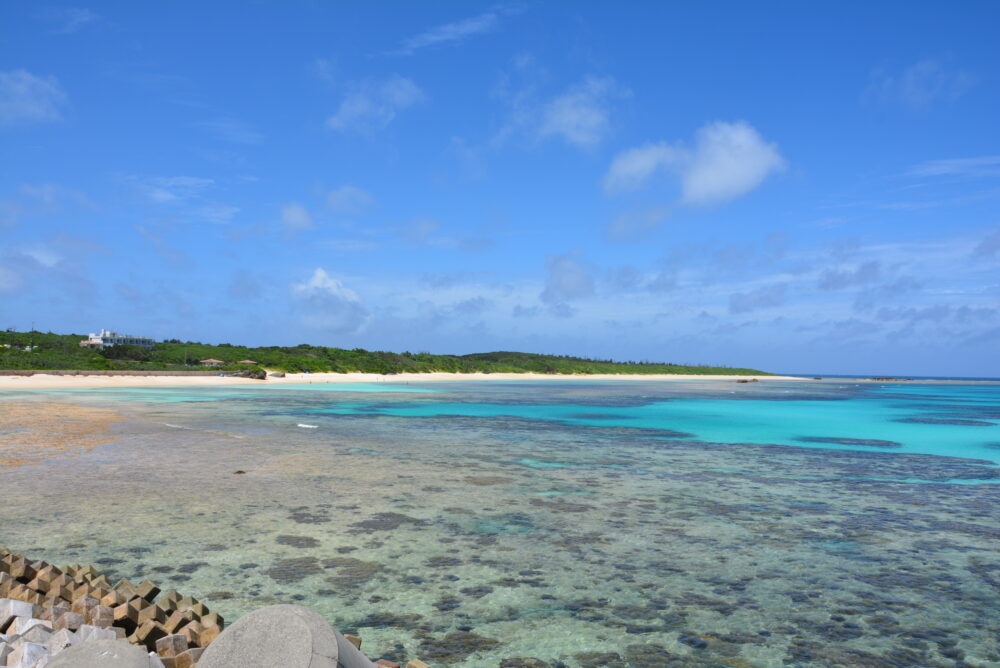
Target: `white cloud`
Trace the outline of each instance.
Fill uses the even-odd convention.
[[[374,204],[375,200],[368,192],[361,188],[345,184],[330,191],[326,199],[326,206],[336,213],[344,215],[356,215],[362,213]]]
[[[632,210],[621,215],[614,220],[608,229],[608,237],[614,240],[627,240],[639,238],[645,233],[661,225],[667,218],[670,212],[668,207],[661,206],[645,209]]]
[[[736,314],[778,306],[784,303],[786,298],[786,287],[783,283],[761,287],[742,293],[735,293],[730,296],[729,307],[730,312]]]
[[[430,245],[439,231],[442,225],[437,221],[429,218],[421,218],[403,227],[399,228],[398,232],[401,237],[408,242],[415,245]]]
[[[201,219],[210,222],[220,224],[228,224],[232,219],[241,209],[234,206],[218,203],[211,203],[199,208],[196,212],[196,216]]]
[[[310,229],[314,226],[312,216],[306,207],[301,204],[296,202],[292,202],[282,207],[281,216],[282,223],[290,230],[301,230]]]
[[[872,260],[863,263],[853,268],[841,269],[830,268],[823,271],[816,286],[821,290],[837,290],[870,284],[876,281],[881,277],[882,271],[881,265],[878,261]]]
[[[654,173],[663,168],[671,166],[678,162],[681,152],[665,142],[659,142],[625,150],[615,157],[604,179],[604,187],[607,192],[612,193],[635,189],[645,184]]]
[[[27,247],[21,249],[21,254],[32,259],[39,265],[46,268],[52,268],[59,264],[63,259],[47,247],[40,245],[35,246]]]
[[[371,317],[357,293],[343,285],[342,282],[332,277],[322,268],[317,268],[309,279],[291,286],[292,296],[303,323],[308,327],[336,334],[354,334],[362,332],[370,322]]]
[[[500,14],[496,11],[491,11],[483,14],[458,21],[438,26],[404,40],[399,50],[395,51],[390,55],[410,55],[419,49],[437,45],[460,42],[473,36],[493,31],[500,25]]]
[[[68,8],[48,8],[41,14],[42,18],[49,19],[59,24],[53,31],[54,34],[68,34],[73,33],[94,22],[100,17],[89,9],[81,8]]]
[[[609,193],[617,193],[638,188],[646,184],[655,173],[662,171],[674,172],[680,177],[681,202],[691,205],[709,205],[722,203],[746,194],[756,188],[770,175],[783,169],[786,164],[775,143],[767,143],[752,126],[742,121],[732,123],[717,121],[704,126],[697,131],[693,149],[661,142],[626,150],[616,156],[604,178],[604,188]]]
[[[784,168],[785,162],[774,143],[766,143],[753,127],[744,122],[731,123],[715,122],[701,128],[697,134],[695,151],[682,176],[683,201],[690,204],[713,204],[722,202],[744,195],[757,187],[772,173]]]
[[[620,89],[613,78],[591,76],[545,104],[541,112],[541,119],[538,133],[541,138],[556,136],[577,147],[586,148],[592,147],[603,141],[610,129],[610,113],[613,99],[628,94]]]
[[[544,289],[540,296],[543,301],[551,305],[557,305],[572,300],[590,296],[594,293],[594,280],[588,267],[572,253],[548,256],[547,267],[548,274]]]
[[[440,222],[431,218],[421,218],[395,229],[401,239],[413,245],[455,249],[470,252],[477,252],[486,250],[494,245],[494,240],[481,236],[456,236],[442,233],[442,226]]]
[[[386,127],[396,116],[399,112],[422,102],[427,98],[425,94],[412,80],[396,75],[381,81],[369,81],[356,85],[341,103],[336,113],[327,119],[327,124],[330,128],[341,131],[371,131]]]
[[[976,246],[973,252],[974,256],[986,258],[1000,257],[1000,228],[997,231],[983,239]]]
[[[34,75],[22,69],[0,72],[0,125],[10,125],[33,122],[56,121],[61,119],[60,108],[66,102],[66,95],[56,78],[51,76],[43,78]]]
[[[924,59],[907,68],[898,75],[890,74],[881,68],[871,73],[869,85],[863,97],[883,103],[899,103],[914,110],[926,108],[939,101],[952,102],[972,88],[977,82],[975,77],[967,72],[949,66],[938,59]]]
[[[492,141],[497,146],[513,136],[519,135],[535,142],[547,139],[559,139],[579,148],[592,148],[604,141],[612,128],[611,119],[615,100],[631,96],[631,91],[619,85],[612,77],[591,75],[555,95],[539,93],[548,78],[544,69],[538,66],[530,56],[522,55],[516,59],[510,71],[504,73],[492,91],[492,95],[506,103],[509,109],[507,120]]]
[[[926,161],[913,166],[906,174],[912,176],[924,177],[937,176],[993,176],[1000,175],[1000,155],[992,155],[969,158],[945,159]]]
[[[69,206],[93,209],[97,208],[95,204],[89,200],[83,192],[78,190],[51,183],[41,183],[39,184],[23,184],[19,186],[18,190],[30,203],[29,209],[23,213],[50,213],[62,210]]]
[[[150,200],[157,203],[176,203],[195,197],[215,183],[213,179],[187,176],[176,176],[172,177],[128,177],[127,180],[135,184],[139,191]]]

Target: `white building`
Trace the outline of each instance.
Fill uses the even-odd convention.
[[[151,338],[142,337],[114,332],[102,329],[99,334],[91,333],[88,339],[80,341],[80,346],[95,349],[102,349],[106,347],[118,345],[132,345],[147,348],[152,348],[156,342]]]

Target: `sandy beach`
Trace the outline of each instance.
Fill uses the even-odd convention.
[[[486,381],[490,380],[525,381],[591,380],[654,381],[699,380],[745,380],[756,379],[760,381],[783,380],[810,380],[804,378],[784,376],[692,375],[682,374],[668,375],[620,374],[562,375],[554,374],[510,373],[485,374],[481,373],[427,373],[386,375],[362,373],[346,373],[288,374],[284,377],[269,377],[264,381],[232,376],[178,376],[56,375],[40,372],[29,376],[0,376],[0,390],[70,389],[128,387],[204,386],[261,386],[283,384],[366,383],[386,382],[391,383],[457,381]]]

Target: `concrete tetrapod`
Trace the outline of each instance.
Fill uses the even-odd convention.
[[[151,663],[149,654],[140,648],[122,640],[110,640],[106,639],[86,642],[70,646],[61,651],[50,661],[46,664],[46,668],[150,668]]]
[[[293,605],[275,605],[262,608],[247,614],[229,627],[209,645],[197,664],[199,668],[320,668],[376,668],[373,663],[314,611],[306,607]]]

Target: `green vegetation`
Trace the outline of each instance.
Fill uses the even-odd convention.
[[[225,361],[219,370],[225,372],[256,371],[261,367],[271,370],[290,372],[359,372],[385,374],[426,372],[489,373],[600,374],[695,374],[770,375],[753,369],[639,362],[620,362],[572,357],[513,352],[482,353],[459,356],[424,353],[369,351],[360,348],[351,350],[302,344],[292,347],[265,347],[251,348],[226,344],[215,345],[171,340],[156,344],[152,350],[131,346],[115,346],[97,352],[78,346],[84,335],[64,335],[36,332],[1,332],[0,349],[0,369],[51,370],[193,370],[202,368],[199,361],[208,358]],[[256,365],[238,364],[251,359]]]

